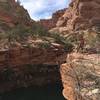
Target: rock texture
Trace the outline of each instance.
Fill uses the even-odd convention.
[[[59,63],[63,63],[64,62],[66,57],[66,53],[62,47],[58,46],[53,46],[53,48],[47,48],[49,49],[42,48],[32,47],[16,46],[9,49],[8,50],[4,49],[0,51],[0,92],[4,92],[7,91],[21,87],[25,87],[34,85],[41,86],[46,85],[52,83],[60,82],[61,81],[60,77],[59,66],[60,68]]]
[[[73,30],[84,30],[90,28],[94,26],[100,26],[100,1],[98,0],[72,0],[68,8],[65,12],[62,17],[61,16],[57,22],[56,26],[57,27],[52,30],[54,31],[58,31],[58,33],[61,28],[63,30],[59,33],[65,32]],[[66,31],[65,30],[66,27]]]
[[[52,38],[42,35],[41,29],[42,30],[44,29],[40,27],[37,25],[37,21],[36,23],[32,21],[32,23],[28,13],[27,12],[18,2],[15,2],[15,0],[0,0],[0,92],[8,91],[14,89],[22,87],[26,87],[32,85],[37,85],[41,86],[46,85],[50,83],[55,83],[60,81],[59,64],[64,62],[66,57],[66,53],[68,53],[64,50],[64,46],[63,46],[59,44],[55,43],[56,39],[52,37]],[[56,21],[57,21],[56,17],[57,18],[62,15],[62,11],[55,12],[57,13],[53,15],[53,20]],[[34,34],[30,34],[30,33],[34,32]],[[41,36],[38,36],[38,34],[41,34]],[[45,33],[46,34],[44,30],[43,33],[44,34]],[[36,31],[36,36],[34,35],[35,33]],[[13,38],[13,34],[14,36],[16,38]],[[24,34],[26,36],[23,38]],[[22,30],[20,29],[21,27],[22,29]],[[17,36],[18,34],[18,38]]]
[[[50,64],[48,65],[52,64],[50,65],[55,64],[57,64],[59,60],[59,57],[63,56],[62,55],[64,56],[63,54],[67,54],[66,53],[63,48],[63,47],[58,46],[54,47],[48,47],[47,49],[43,48],[35,47],[29,47],[25,46],[27,47],[20,46],[22,47],[17,46],[19,47],[13,47],[11,48],[10,46],[10,49],[1,49],[0,52],[0,65],[1,67],[9,65],[10,66],[18,66],[26,64]],[[65,59],[61,59],[61,63],[63,60]],[[66,55],[65,56],[66,57]]]
[[[66,9],[61,9],[63,10],[59,10],[54,13],[53,14],[51,19],[42,19],[38,22],[47,29],[49,30],[50,29],[56,27],[56,24],[60,16],[61,17],[63,15]]]
[[[84,54],[76,53],[72,53],[68,55],[67,59],[67,63],[62,65],[61,68],[61,72],[63,85],[64,87],[63,94],[66,99],[71,100],[99,100],[100,96],[100,54]]]
[[[0,1],[0,31],[3,32],[1,31],[5,31],[10,28],[11,28],[20,23],[24,23],[25,25],[29,25],[31,20],[29,15],[27,11],[27,10],[24,9],[22,5],[21,7],[17,2],[14,1],[16,0],[3,0],[5,1],[1,0]]]

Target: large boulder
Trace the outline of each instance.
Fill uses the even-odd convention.
[[[62,64],[61,68],[61,72],[63,87],[64,87],[63,92],[64,97],[68,100],[99,100],[100,96],[100,54],[86,54],[76,53],[73,53],[69,54],[67,58],[67,62],[66,64]]]

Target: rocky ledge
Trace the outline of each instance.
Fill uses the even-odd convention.
[[[71,0],[71,2],[68,8],[64,13],[59,19],[56,24],[56,25],[57,26],[50,31],[54,31],[62,33],[64,32],[65,33],[69,31],[76,30],[81,30],[88,29],[94,26],[100,26],[100,0]]]
[[[67,61],[66,63],[61,65],[61,74],[64,90],[63,88],[63,93],[64,97],[68,100],[99,100],[100,98],[100,54],[86,54],[76,53],[72,53],[70,54],[69,54],[66,61]]]
[[[7,49],[1,49],[0,52],[0,92],[10,91],[11,90],[22,87],[26,87],[34,85],[37,86],[43,86],[49,84],[53,84],[61,82],[60,73],[60,68],[59,64],[64,62],[66,57],[66,53],[63,48],[59,45],[55,44],[56,45],[52,44],[51,47],[47,48],[33,47],[21,46],[15,45],[17,46]]]

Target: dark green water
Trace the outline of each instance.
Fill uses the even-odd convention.
[[[34,87],[24,88],[18,89],[14,91],[0,95],[0,100],[65,100],[64,97],[63,97],[61,92],[62,90],[61,86],[56,84],[57,85],[51,85],[43,87],[39,88],[41,87]]]

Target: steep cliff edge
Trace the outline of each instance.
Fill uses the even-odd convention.
[[[64,13],[66,9],[61,9],[63,10],[59,10],[54,13],[53,12],[52,18],[48,19],[42,19],[38,22],[47,29],[49,30],[50,29],[56,27],[56,24],[58,20]]]
[[[1,0],[0,1],[0,32],[3,32],[7,30],[12,28],[17,25],[23,23],[26,25],[30,25],[30,21],[31,21],[30,17],[27,11],[27,10],[24,9],[22,5],[21,7],[20,4],[16,2],[14,1],[16,0],[3,0],[5,1]]]
[[[68,31],[77,30],[83,30],[88,29],[94,26],[96,27],[97,25],[97,27],[100,26],[100,1],[98,0],[72,0],[72,1],[69,6],[67,10],[66,8],[66,10],[62,17],[61,16],[57,22],[56,27],[57,28],[52,29],[52,31],[56,31],[61,33],[63,32],[67,33]]]
[[[69,100],[99,100],[100,94],[100,17],[100,0],[72,0],[72,1],[68,9],[66,9],[59,11],[53,15],[53,19],[40,21],[39,24],[43,25],[45,28],[49,29],[56,26],[57,27],[51,30],[53,32],[63,33],[66,35],[60,34],[47,34],[49,33],[42,28],[44,27],[39,26],[37,21],[36,23],[32,21],[24,8],[18,4],[13,0],[0,0],[0,13],[0,33],[1,37],[0,38],[0,92],[8,91],[17,88],[22,87],[26,87],[32,85],[37,85],[42,86],[46,84],[58,82],[62,80],[63,88],[64,86],[63,93],[64,97]],[[10,12],[14,12],[9,15],[7,11],[8,7]],[[67,53],[72,51],[73,48],[73,52],[69,54]],[[11,30],[9,35],[8,30]],[[4,31],[7,35],[5,37]],[[56,21],[58,23],[55,25]],[[65,59],[67,55],[67,60]],[[60,64],[62,64],[61,66],[60,68]],[[61,77],[60,75],[61,72]]]
[[[71,100],[99,100],[100,96],[100,54],[86,54],[76,53],[72,53],[68,55],[67,59],[67,63],[62,65],[61,68],[61,72],[63,85],[64,87],[63,94],[66,99]]]
[[[52,34],[48,34],[48,32],[40,25],[36,22],[30,19],[29,15],[25,9],[17,2],[14,1],[16,0],[0,0],[0,92],[3,92],[15,89],[17,88],[30,86],[35,85],[41,86],[49,84],[57,83],[61,82],[59,68],[60,67],[59,64],[64,62],[66,57],[66,53],[70,50],[70,44],[66,50],[65,45],[67,43],[64,43],[62,37],[58,36],[60,35],[55,34],[55,36],[49,36]],[[52,15],[56,17],[58,15]]]
[[[63,63],[64,62],[66,57],[66,53],[62,47],[60,46],[56,46],[55,48],[52,44],[53,47],[48,48],[48,49],[36,47],[23,47],[25,46],[17,47],[19,46],[11,48],[8,50],[6,50],[0,51],[0,93],[3,92],[12,90],[18,88],[22,87],[35,86],[43,86],[49,84],[53,84],[61,82],[60,74],[59,70],[60,68],[59,63]]]
[[[63,86],[63,92],[62,92],[64,96],[67,100],[99,100],[100,98],[100,45],[100,11],[99,13],[100,7],[100,1],[98,0],[73,0],[63,16],[60,18],[59,19],[56,26],[58,26],[50,31],[64,33],[67,39],[74,45],[74,49],[73,52],[67,55],[66,63],[61,65],[60,69]]]

